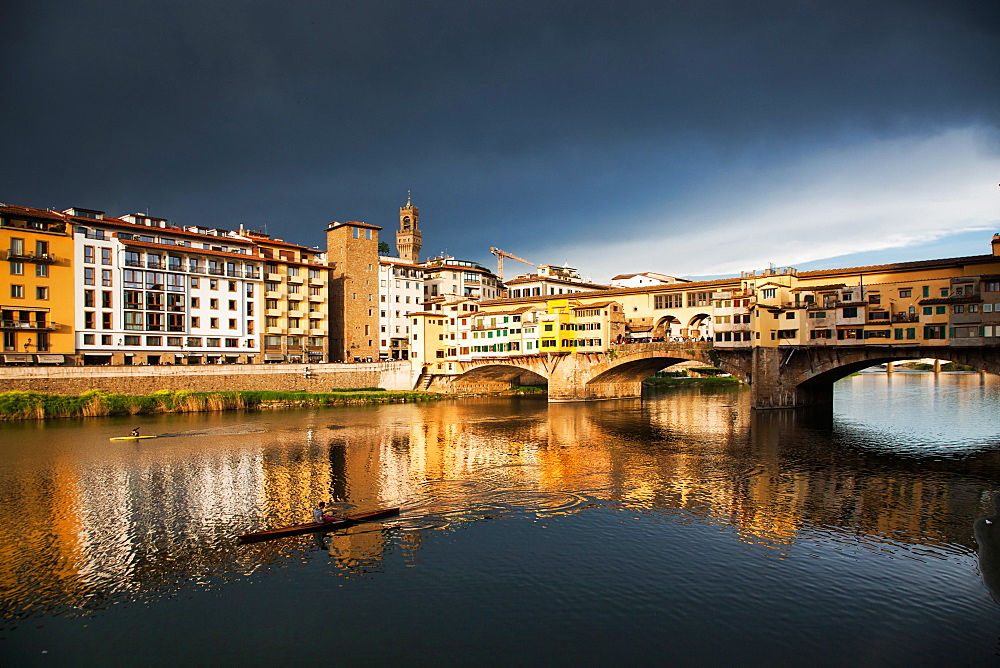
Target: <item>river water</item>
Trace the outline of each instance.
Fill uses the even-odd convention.
[[[981,518],[994,514],[993,498],[1000,493],[1000,378],[970,374],[861,374],[836,384],[834,418],[750,410],[746,388],[670,389],[636,400],[550,405],[538,398],[480,398],[417,404],[248,413],[168,415],[0,425],[0,660],[5,665],[271,665],[326,659],[348,665],[733,665],[737,664],[884,665],[979,665],[1000,663],[1000,537]],[[335,532],[240,546],[237,534],[306,521],[317,500],[332,500],[342,510],[402,506],[400,518]],[[137,425],[159,438],[126,443],[108,441]]]

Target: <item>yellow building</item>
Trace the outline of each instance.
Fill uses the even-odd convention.
[[[3,251],[6,266],[2,272],[3,284],[0,288],[0,331],[3,337],[4,363],[63,363],[66,355],[74,354],[74,291],[70,289],[74,282],[72,261],[73,255],[73,242],[66,216],[56,212],[0,204],[0,247]]]
[[[246,233],[257,247],[259,255],[264,258],[264,291],[262,304],[264,319],[262,345],[265,362],[321,363],[330,361],[330,315],[329,292],[331,270],[324,262],[324,256],[320,251],[274,239],[257,232]]]

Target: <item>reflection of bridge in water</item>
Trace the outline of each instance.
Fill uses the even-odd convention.
[[[548,385],[549,400],[555,402],[641,397],[641,382],[657,371],[684,361],[695,361],[717,367],[751,386],[753,408],[791,408],[832,404],[834,382],[862,369],[889,362],[933,357],[971,366],[990,373],[1000,373],[1000,356],[996,347],[968,346],[792,346],[773,348],[714,348],[711,342],[663,342],[611,346],[606,352],[549,354],[475,360],[457,363],[460,375],[433,377],[427,385],[432,390],[455,391],[499,384]]]

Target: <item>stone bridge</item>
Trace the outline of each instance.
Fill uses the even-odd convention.
[[[606,352],[537,355],[458,362],[457,375],[424,377],[423,386],[433,391],[458,392],[521,385],[548,385],[549,401],[556,402],[641,397],[641,382],[657,371],[683,361],[694,361],[717,367],[751,386],[752,407],[760,409],[791,408],[832,404],[833,382],[861,369],[893,361],[935,358],[968,365],[990,373],[1000,373],[1000,347],[920,346],[865,345],[861,346],[795,346],[772,348],[714,348],[711,342],[666,342],[613,346]]]

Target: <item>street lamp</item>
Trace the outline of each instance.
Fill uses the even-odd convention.
[[[24,349],[25,353],[27,353],[29,348],[30,347],[32,343],[32,339],[28,338],[24,344]]]

